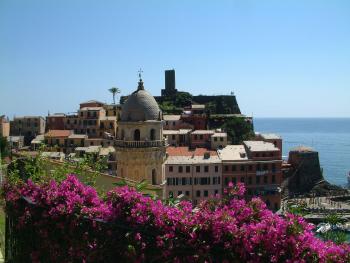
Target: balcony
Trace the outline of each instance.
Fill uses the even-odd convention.
[[[139,148],[158,147],[164,147],[168,144],[166,139],[162,140],[144,141],[133,141],[115,140],[114,146],[115,145],[116,147],[127,148]]]

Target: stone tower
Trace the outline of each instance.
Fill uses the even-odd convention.
[[[173,69],[171,70],[165,70],[165,89],[162,89],[161,91],[161,95],[164,96],[170,96],[168,97],[175,96],[177,93],[177,91],[175,83],[175,70]]]
[[[144,89],[143,82],[140,75],[137,90],[130,95],[122,107],[121,117],[118,125],[117,136],[115,141],[115,145],[117,157],[117,175],[121,177],[128,178],[136,181],[147,180],[149,184],[155,185],[159,185],[163,183],[165,179],[164,172],[164,163],[166,156],[166,141],[163,137],[162,118],[162,114],[157,103],[152,95]]]

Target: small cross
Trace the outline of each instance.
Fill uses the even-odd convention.
[[[141,77],[141,75],[143,72],[141,68],[140,68],[138,72],[139,74],[138,75],[141,80],[142,75]]]

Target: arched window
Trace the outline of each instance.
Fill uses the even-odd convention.
[[[154,169],[152,169],[152,185],[156,185],[157,184],[156,179],[156,170]]]
[[[140,130],[138,129],[137,128],[134,132],[134,141],[140,141]]]
[[[150,132],[150,140],[153,140],[151,141],[155,140],[155,129],[151,129]]]

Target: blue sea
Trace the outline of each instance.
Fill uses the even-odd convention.
[[[350,118],[254,118],[254,127],[256,132],[269,133],[276,133],[282,136],[283,140],[283,156],[288,156],[289,150],[297,146],[304,145],[309,146],[319,152],[320,161],[325,179],[334,184],[345,186],[347,183],[347,175],[350,170]]]

